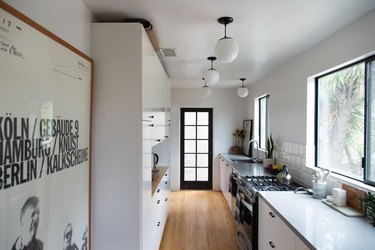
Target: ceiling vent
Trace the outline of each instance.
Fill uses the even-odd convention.
[[[163,57],[176,57],[175,49],[171,48],[161,48],[161,51],[163,55]]]

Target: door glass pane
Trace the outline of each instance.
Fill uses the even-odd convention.
[[[209,115],[208,117],[209,113],[207,112],[198,112],[197,115],[197,125],[209,125]]]
[[[185,154],[184,161],[184,165],[190,167],[195,167],[196,165],[196,155],[194,154]]]
[[[209,132],[208,126],[198,126],[197,129],[197,139],[208,139],[208,134],[209,136],[208,130]]]
[[[195,172],[195,168],[185,168],[184,171],[184,177],[185,181],[195,181],[196,179]]]
[[[198,140],[197,143],[197,153],[208,153],[208,140]]]
[[[197,154],[197,167],[208,167],[208,154]]]
[[[371,74],[371,88],[370,97],[371,104],[370,109],[371,107],[371,114],[370,112],[371,117],[369,123],[370,121],[370,126],[369,130],[370,132],[369,141],[370,139],[369,147],[370,161],[370,165],[368,168],[368,172],[366,178],[371,181],[375,182],[375,65],[374,61],[370,63],[372,64],[371,65],[369,73]]]
[[[196,137],[196,127],[194,126],[185,126],[184,131],[185,129],[185,139],[195,139]]]
[[[196,125],[196,112],[185,112],[185,117],[184,115],[185,121],[185,125]]]
[[[364,152],[364,69],[364,63],[360,63],[343,69],[322,77],[318,78],[318,122],[317,126],[318,132],[317,136],[318,158],[317,165],[322,168],[329,169],[347,176],[358,179],[362,179],[362,159]]]
[[[195,153],[196,151],[196,140],[185,140],[185,152],[188,153]]]
[[[197,171],[197,180],[200,181],[208,181],[208,168],[198,168]]]

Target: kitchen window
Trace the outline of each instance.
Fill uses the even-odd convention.
[[[330,170],[338,174],[373,185],[375,184],[375,82],[374,78],[375,74],[374,55],[372,56],[331,71],[315,78],[315,157],[315,166]]]
[[[266,147],[266,142],[269,135],[269,94],[262,96],[255,99],[255,132],[256,138],[259,143],[259,148],[265,149]]]

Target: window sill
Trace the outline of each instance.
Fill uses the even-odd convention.
[[[338,183],[344,184],[348,184],[348,185],[366,192],[369,191],[375,192],[375,187],[372,186],[364,183],[360,181],[349,178],[335,173],[332,173],[328,176],[332,177],[337,180]],[[312,166],[305,166],[308,168],[319,171],[319,168]]]

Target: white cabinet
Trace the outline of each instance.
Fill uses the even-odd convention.
[[[166,221],[168,213],[169,207],[169,195],[170,191],[169,174],[168,170],[164,175],[155,191],[152,198],[152,204],[153,222],[151,226],[153,227],[153,245],[154,243],[153,249],[159,249],[159,247],[161,240]]]
[[[92,56],[95,62],[93,93],[92,148],[92,191],[91,200],[92,242],[91,246],[93,250],[110,249],[142,249],[147,250],[158,249],[162,231],[156,233],[154,225],[156,218],[153,213],[153,201],[151,184],[152,148],[156,139],[165,135],[165,125],[161,132],[155,131],[155,120],[149,117],[157,113],[158,119],[165,123],[165,111],[169,106],[170,99],[168,95],[169,81],[153,48],[141,24],[133,23],[93,23],[92,28]],[[165,217],[168,211],[166,206],[163,212]]]
[[[258,234],[258,246],[259,250],[270,249],[277,249],[286,250],[284,249],[293,250],[293,249],[300,250],[309,249],[296,235],[289,227],[276,213],[273,209],[268,206],[260,197],[259,200],[259,218],[258,223],[259,227]]]
[[[230,209],[231,209],[232,203],[231,193],[229,191],[229,179],[232,171],[230,166],[225,160],[222,156],[219,156],[220,166],[220,187],[223,194],[225,198]]]

